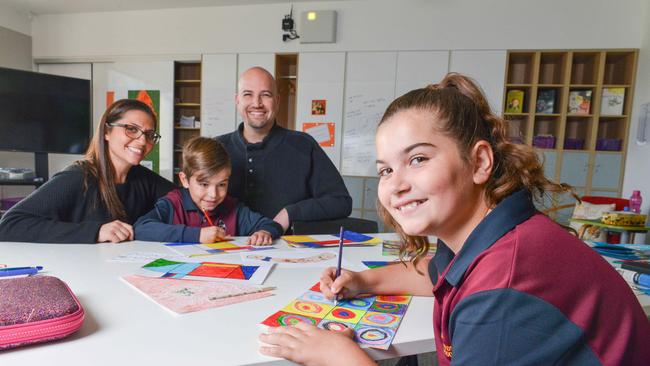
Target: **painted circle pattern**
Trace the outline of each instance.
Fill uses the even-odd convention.
[[[389,326],[397,323],[398,319],[397,315],[386,313],[369,313],[364,316],[363,321],[372,324],[380,326]]]
[[[301,323],[316,325],[316,322],[312,319],[304,316],[293,314],[284,314],[280,316],[279,316],[277,320],[280,325],[284,326],[288,326],[295,325]]]
[[[406,302],[409,299],[405,296],[393,295],[383,295],[378,297],[378,300],[387,302],[402,303]]]
[[[340,322],[333,321],[329,321],[322,324],[323,329],[329,330],[331,331],[340,332],[345,330],[349,328],[344,324]]]
[[[304,301],[296,301],[294,307],[298,310],[302,312],[308,313],[312,313],[317,314],[323,311],[323,307],[320,305],[316,303]]]
[[[364,327],[356,330],[358,337],[363,343],[372,345],[376,345],[385,344],[393,335],[390,329],[386,328],[372,327]]]
[[[356,314],[352,311],[348,309],[344,308],[336,308],[332,310],[331,315],[334,317],[341,319],[351,319],[356,317]]]
[[[365,308],[369,306],[370,305],[370,301],[360,298],[356,298],[348,301],[348,304],[354,307],[361,308]]]
[[[399,307],[398,304],[390,303],[385,303],[375,302],[373,305],[371,310],[381,312],[389,312],[394,313],[399,311]]]

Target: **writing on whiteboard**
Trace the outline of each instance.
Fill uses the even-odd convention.
[[[342,171],[344,175],[353,175],[372,176],[376,175],[375,166],[375,148],[374,144],[376,128],[389,102],[388,98],[384,97],[380,91],[377,90],[369,93],[352,93],[347,97],[345,108],[344,133],[342,167]]]

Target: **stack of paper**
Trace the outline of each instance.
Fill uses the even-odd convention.
[[[612,258],[624,260],[629,260],[650,259],[650,245],[634,244],[611,244],[599,242],[593,242],[592,248],[600,254]]]

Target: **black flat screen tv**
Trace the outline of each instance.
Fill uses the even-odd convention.
[[[92,127],[91,114],[91,88],[89,80],[59,76],[5,68],[0,68],[0,150],[13,151],[84,154],[90,140]]]

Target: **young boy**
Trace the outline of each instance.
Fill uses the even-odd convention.
[[[175,189],[162,198],[158,200],[153,210],[138,219],[135,225],[135,239],[148,241],[187,242],[214,243],[223,240],[229,236],[250,235],[249,245],[267,245],[282,235],[283,229],[279,224],[251,210],[227,195],[228,183],[231,172],[230,159],[222,144],[218,140],[201,137],[197,137],[188,141],[183,148],[183,170],[178,174],[184,188]]]

